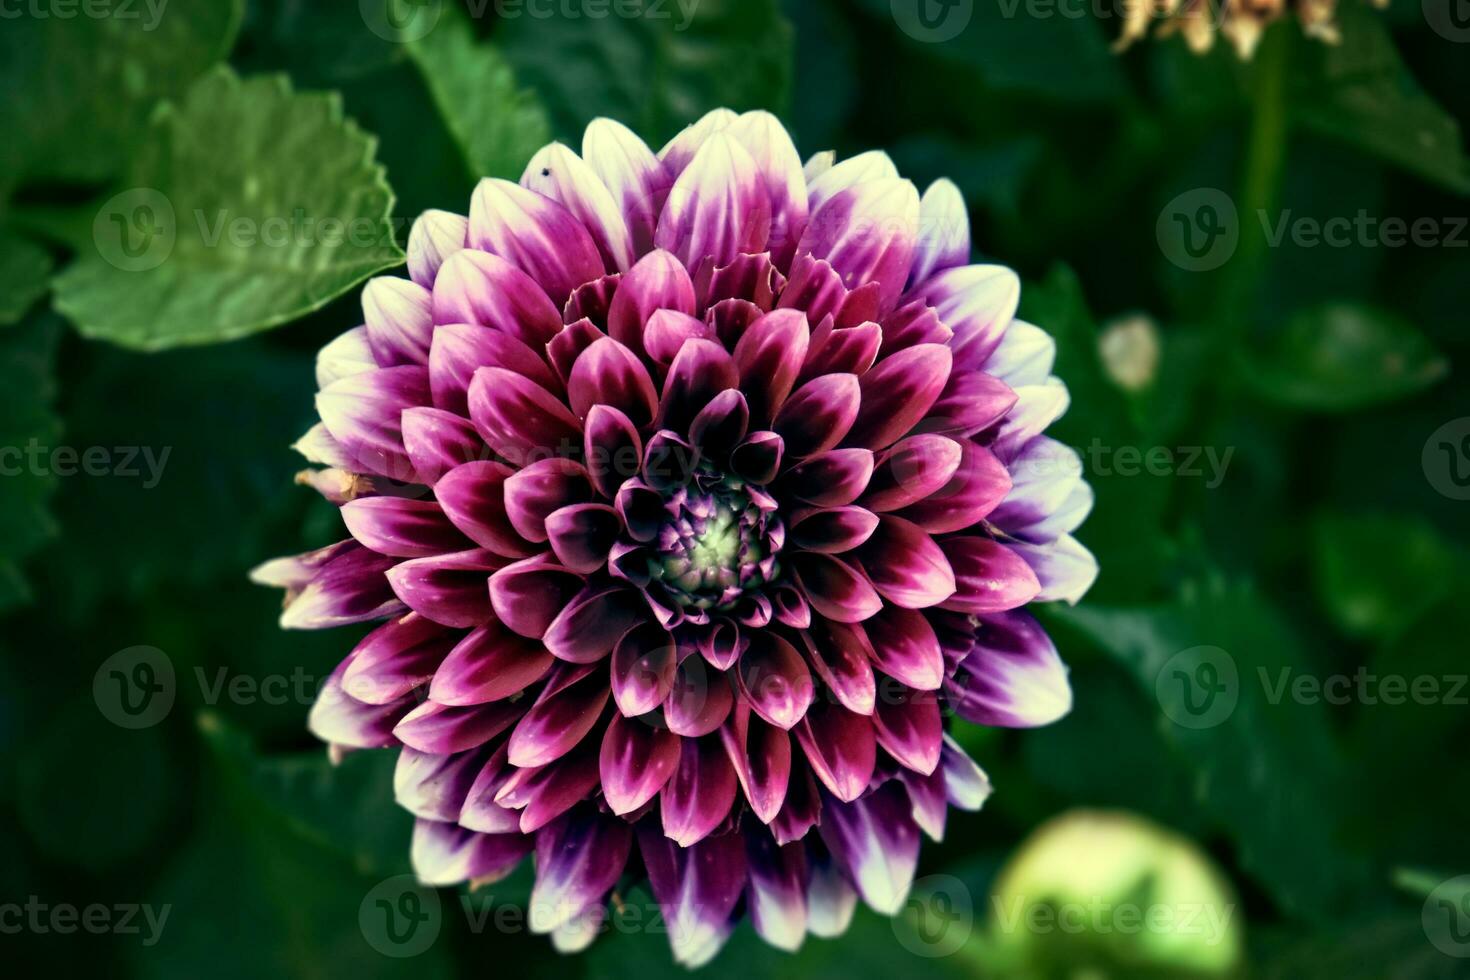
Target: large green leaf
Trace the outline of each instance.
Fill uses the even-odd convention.
[[[192,80],[229,52],[240,20],[242,0],[195,0],[189,3],[106,3],[107,17],[88,13],[95,5],[70,5],[71,16],[64,16],[61,5],[33,4],[49,16],[24,15],[18,6],[5,17],[0,36],[0,83],[9,95],[0,105],[0,198],[11,179],[102,181],[121,172],[157,100],[181,93]]]
[[[1324,606],[1343,630],[1353,636],[1384,638],[1395,636],[1451,590],[1465,571],[1464,558],[1427,522],[1415,518],[1372,515],[1351,517],[1325,516],[1315,524],[1315,548],[1317,588]]]
[[[103,206],[94,226],[95,248],[56,280],[57,307],[89,336],[144,350],[226,341],[286,323],[317,309],[367,277],[402,261],[389,218],[394,196],[374,159],[375,141],[343,116],[337,95],[296,93],[283,77],[261,77],[242,81],[223,67],[202,78],[181,101],[158,112],[130,177],[133,187]]]
[[[545,111],[535,93],[521,89],[509,63],[492,43],[477,41],[470,23],[451,6],[444,11],[437,25],[421,38],[409,41],[407,47],[414,62],[419,68],[439,110],[462,153],[472,178],[488,176],[518,179],[530,158],[549,140],[550,127]]]
[[[1450,365],[1415,326],[1393,313],[1354,304],[1332,303],[1301,312],[1292,318],[1268,349],[1252,348],[1245,356],[1246,375],[1263,396],[1288,406],[1315,411],[1349,411],[1388,402],[1417,393],[1445,378]]]
[[[1355,902],[1365,877],[1360,861],[1341,853],[1337,845],[1343,818],[1354,797],[1346,792],[1341,758],[1331,736],[1323,704],[1294,700],[1291,684],[1303,675],[1316,675],[1281,615],[1252,589],[1233,585],[1190,586],[1173,604],[1144,608],[1060,607],[1050,610],[1051,617],[1080,630],[1133,674],[1146,693],[1158,700],[1164,736],[1196,775],[1196,800],[1238,847],[1240,861],[1288,911],[1304,918],[1326,920]]]
[[[46,504],[56,486],[57,467],[54,463],[61,427],[51,408],[55,395],[54,373],[57,343],[61,332],[53,317],[46,317],[0,333],[0,440],[0,612],[29,598],[30,593],[21,574],[20,563],[56,533]]]
[[[496,36],[521,77],[538,91],[551,113],[556,134],[578,146],[583,127],[601,114],[621,120],[649,140],[662,140],[713,108],[783,110],[788,100],[794,54],[792,29],[781,15],[776,0],[701,0],[696,4],[632,0],[611,6],[591,0],[564,0],[550,18],[523,16],[503,19]]]
[[[28,240],[9,232],[0,232],[0,327],[16,323],[47,290],[49,276],[54,264],[49,252]]]

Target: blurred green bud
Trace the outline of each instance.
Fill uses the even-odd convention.
[[[1234,976],[1241,964],[1243,923],[1239,903],[1227,881],[1193,842],[1134,815],[1121,812],[1072,811],[1045,824],[1027,840],[997,878],[986,912],[990,921],[989,960],[1007,976],[1041,980],[1140,980],[1147,978],[1210,978]]]
[[[1156,379],[1162,354],[1161,341],[1158,328],[1154,321],[1145,315],[1137,314],[1116,319],[1105,326],[1099,338],[1099,354],[1106,372],[1113,382],[1127,392],[1136,393],[1150,388]]]

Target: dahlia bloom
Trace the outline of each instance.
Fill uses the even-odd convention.
[[[587,128],[581,155],[554,143],[534,157],[521,181],[483,180],[465,217],[431,211],[411,231],[408,278],[375,278],[363,291],[364,324],[324,347],[318,362],[320,420],[296,447],[320,468],[301,477],[339,505],[350,539],[258,568],[256,580],[288,590],[282,626],[307,629],[380,621],[333,673],[310,714],[310,727],[332,750],[397,749],[396,799],[417,816],[411,859],[425,884],[496,881],[531,854],[537,871],[528,922],[567,951],[594,939],[616,886],[647,878],[679,961],[695,966],[716,954],[743,911],[766,941],[783,948],[843,932],[859,897],[884,914],[903,906],[924,835],[941,836],[948,806],[977,810],[991,790],[986,775],[944,731],[951,714],[985,725],[1028,726],[1055,721],[1072,703],[1065,668],[1026,604],[1081,596],[1097,567],[1071,535],[1093,502],[1076,454],[1041,434],[1068,404],[1047,334],[1015,318],[1020,282],[1003,266],[971,264],[966,210],[954,184],[940,180],[922,198],[882,152],[801,162],[787,133],[771,114],[714,111],[655,154],[623,125],[600,119]]]

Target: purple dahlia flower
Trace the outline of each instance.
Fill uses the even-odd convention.
[[[376,278],[363,291],[365,323],[329,344],[318,359],[320,421],[296,447],[321,468],[302,476],[340,507],[350,538],[328,548],[261,566],[255,578],[288,590],[282,626],[307,629],[379,621],[329,679],[309,719],[333,751],[397,748],[397,800],[418,817],[411,856],[428,885],[494,881],[534,854],[531,925],[568,951],[593,940],[617,885],[645,877],[662,910],[677,960],[693,966],[715,955],[743,911],[766,941],[783,948],[843,931],[859,897],[884,914],[902,907],[924,835],[940,837],[949,805],[978,810],[991,788],[984,773],[944,731],[952,714],[983,725],[1032,726],[1057,720],[1072,703],[1065,668],[1026,604],[1081,596],[1097,572],[1092,558],[1070,535],[1092,505],[1077,455],[1041,434],[1068,404],[1046,333],[1015,318],[1020,282],[1007,268],[973,264],[963,199],[947,180],[920,196],[883,153],[801,162],[787,133],[770,113],[713,112],[655,154],[623,125],[600,119],[587,129],[581,157],[558,143],[539,152],[519,182],[483,180],[466,217],[430,212],[411,231],[408,279]]]

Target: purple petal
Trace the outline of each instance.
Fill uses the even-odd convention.
[[[411,748],[403,748],[398,755],[394,777],[395,802],[419,818],[442,821],[456,821],[471,787],[488,756],[482,748],[451,754],[434,754],[421,752]]]
[[[636,475],[641,466],[643,455],[642,443],[637,429],[627,417],[617,410],[604,405],[593,407],[585,419],[584,456],[588,472],[594,486],[603,497],[612,499],[624,481]]]
[[[839,554],[856,548],[868,539],[877,527],[879,519],[875,514],[861,507],[850,506],[802,511],[793,514],[789,532],[791,544],[806,550],[829,554]]]
[[[505,482],[515,473],[510,468],[494,461],[466,462],[445,473],[434,486],[434,493],[449,520],[462,532],[482,547],[510,557],[530,555],[534,548],[516,532],[507,514],[505,499]]]
[[[1019,542],[1012,545],[1013,550],[1032,568],[1041,587],[1034,601],[1063,601],[1074,604],[1082,598],[1095,582],[1099,571],[1097,560],[1086,547],[1069,534],[1046,544],[1038,545]]]
[[[805,847],[797,843],[780,846],[765,832],[748,830],[745,834],[749,878],[746,890],[747,904],[753,927],[765,942],[788,952],[795,952],[804,940],[807,924],[807,867]]]
[[[436,887],[452,885],[471,880],[486,882],[499,880],[509,874],[532,849],[533,838],[518,833],[500,834],[480,834],[450,823],[420,819],[416,822],[411,847],[411,858],[415,873],[423,884]]]
[[[730,471],[749,484],[762,487],[774,480],[780,471],[780,466],[784,453],[784,439],[775,432],[764,431],[752,433],[730,454]]]
[[[599,761],[599,769],[604,798],[614,814],[621,815],[632,813],[652,801],[672,776],[681,756],[681,738],[671,731],[656,728],[645,722],[615,714],[610,723],[602,743]]]
[[[975,646],[947,691],[961,717],[979,724],[1002,727],[1034,727],[1053,723],[1068,714],[1073,703],[1066,667],[1043,628],[1027,613],[1013,612],[983,616],[976,633]]]
[[[545,361],[519,339],[501,330],[466,324],[454,324],[436,327],[429,357],[430,383],[434,405],[461,415],[467,414],[468,392],[476,370],[482,367],[498,367],[526,377],[553,394],[561,394],[561,384]]]
[[[435,702],[450,707],[466,707],[499,701],[516,695],[542,679],[553,665],[553,658],[538,644],[513,633],[497,620],[491,619],[468,634],[451,650],[433,677],[428,696]]]
[[[569,569],[582,574],[589,574],[607,565],[610,552],[623,528],[622,522],[615,510],[606,504],[586,503],[562,507],[547,516],[545,526],[551,547],[560,562]]]
[[[591,483],[585,468],[573,460],[562,458],[551,458],[537,461],[506,478],[504,485],[505,508],[508,519],[517,532],[528,541],[547,542],[546,519],[552,512],[569,505],[588,502],[592,499]]]
[[[405,409],[428,404],[430,397],[428,370],[418,366],[403,366],[360,373],[334,382],[316,396],[317,411],[328,430],[354,463],[353,472],[377,474],[409,483],[414,477],[413,465],[404,448],[401,427],[401,415]]]
[[[783,437],[789,454],[798,457],[811,456],[832,449],[847,436],[858,416],[861,403],[861,390],[858,377],[850,374],[831,374],[816,378],[800,387],[782,406],[772,426]]]
[[[1035,599],[1040,589],[1040,583],[1031,568],[1015,550],[986,537],[959,537],[945,539],[941,546],[954,574],[956,586],[954,594],[941,603],[942,608],[969,613],[993,613],[1017,608]]]
[[[488,459],[489,451],[470,422],[459,415],[438,408],[417,407],[404,410],[401,419],[402,433],[405,449],[414,468],[417,481],[433,488],[452,469],[471,461]]]
[[[704,144],[716,133],[726,129],[739,117],[731,109],[717,108],[708,112],[694,123],[687,126],[660,150],[658,156],[672,178],[677,178],[690,164]]]
[[[857,799],[867,788],[876,764],[876,739],[870,719],[851,712],[837,704],[817,702],[793,731],[814,774],[839,800],[850,801]],[[824,821],[827,807],[823,805]]]
[[[607,271],[612,272],[626,271],[634,262],[634,253],[630,234],[620,208],[607,187],[587,163],[562,143],[551,143],[538,152],[528,163],[520,182],[522,186],[561,204],[591,235]]]
[[[949,179],[940,179],[929,186],[921,199],[919,232],[913,267],[909,279],[910,284],[922,283],[938,272],[961,265],[969,260],[971,244],[968,214],[963,197],[958,187]]]
[[[790,777],[782,807],[769,826],[775,841],[782,845],[801,840],[819,822],[821,806],[820,790],[803,756],[798,755],[792,758]]]
[[[903,290],[912,267],[920,213],[919,195],[910,181],[889,178],[861,183],[837,193],[814,209],[798,248],[798,254],[809,254],[829,262],[850,290],[870,282],[878,284],[882,308],[890,308]]]
[[[473,194],[469,225],[469,242],[471,246],[503,257],[528,274],[559,307],[578,286],[601,277],[605,269],[594,239],[583,224],[566,207],[543,195],[504,180],[488,178],[481,181]]]
[[[929,496],[945,487],[958,469],[963,456],[963,449],[959,443],[945,436],[925,433],[902,439],[878,458],[867,492],[862,497],[864,506],[874,511],[883,512],[896,510]]]
[[[697,738],[716,731],[729,715],[735,698],[731,683],[726,675],[711,668],[702,657],[687,657],[681,663],[675,675],[674,685],[664,703],[665,720],[671,730],[686,738]]]
[[[907,769],[926,776],[934,773],[940,762],[943,731],[943,724],[937,697],[931,692],[906,691],[901,694],[880,699],[873,720],[877,742],[885,751]]]
[[[611,669],[612,692],[620,712],[631,719],[655,710],[667,697],[672,689],[678,664],[678,652],[672,635],[656,624],[645,623],[631,629],[619,639],[613,651]]]
[[[394,592],[411,609],[436,622],[455,628],[473,628],[487,621],[491,615],[487,581],[491,573],[502,567],[508,560],[489,551],[478,549],[404,561],[388,571],[387,576]]]
[[[426,557],[448,551],[458,551],[472,547],[473,543],[460,532],[435,501],[390,497],[368,497],[350,501],[342,506],[341,513],[348,530],[360,543],[381,554],[407,558]]]
[[[646,606],[634,591],[625,588],[589,585],[563,609],[548,627],[544,639],[547,649],[560,659],[573,663],[590,663],[608,655],[618,640],[627,630],[646,618]]]
[[[435,324],[472,324],[496,329],[523,342],[534,350],[540,350],[560,331],[562,324],[560,309],[531,277],[504,258],[481,251],[467,249],[452,256],[441,269],[433,290],[433,314]]]
[[[815,687],[804,660],[792,645],[774,633],[757,629],[751,638],[749,647],[740,656],[737,677],[743,699],[764,720],[782,730],[789,730],[803,717],[815,696]]]
[[[945,662],[935,631],[923,614],[905,608],[889,606],[863,625],[871,645],[875,665],[884,673],[910,688],[922,691],[938,690],[945,679]]]
[[[643,344],[650,360],[656,365],[665,369],[670,365],[686,341],[693,339],[714,341],[718,340],[717,330],[705,322],[690,315],[674,310],[656,310],[649,318],[643,333]]]
[[[495,802],[504,807],[521,811],[519,826],[522,833],[531,834],[569,810],[596,790],[599,776],[596,745],[591,740],[587,740],[566,756],[551,765],[533,769],[517,769],[496,794]]]
[[[988,428],[1012,410],[1018,399],[1017,394],[1003,381],[983,371],[955,371],[951,375],[945,390],[931,408],[929,416],[922,425],[925,430],[965,438]]]
[[[1056,342],[1043,330],[1022,320],[1013,320],[1006,329],[1000,343],[985,361],[983,367],[985,372],[999,379],[1012,388],[1042,383],[1051,375],[1056,356]]]
[[[798,585],[814,609],[824,617],[840,622],[860,622],[870,617],[882,607],[882,601],[874,586],[862,572],[838,558],[812,553],[793,555],[792,566]]]
[[[604,337],[594,342],[578,356],[568,382],[569,401],[574,412],[584,419],[595,405],[607,405],[620,411],[637,426],[647,425],[653,418],[658,406],[658,397],[648,371],[632,350],[612,338]]]
[[[580,422],[562,402],[527,378],[500,368],[488,367],[477,370],[468,394],[469,410],[472,420],[489,447],[508,460],[521,466],[550,455],[581,447],[583,439]]]
[[[861,378],[861,407],[857,418],[845,441],[849,445],[858,445],[873,449],[882,449],[892,444],[913,429],[928,412],[943,390],[950,374],[951,356],[948,348],[933,344],[924,344],[902,350],[881,361]]]
[[[362,300],[368,342],[376,362],[381,367],[427,364],[430,342],[434,327],[431,309],[432,301],[430,291],[418,283],[395,277],[375,277],[363,289]]]
[[[840,192],[868,182],[891,180],[898,177],[898,171],[890,157],[883,151],[873,150],[859,154],[827,168],[822,172],[809,180],[809,192],[811,208],[814,213]]]
[[[808,927],[812,934],[821,938],[836,938],[845,933],[852,920],[858,895],[842,871],[838,869],[829,855],[823,859],[811,861],[810,880],[808,887]]]
[[[702,739],[685,739],[682,744],[680,761],[672,777],[660,794],[662,826],[665,836],[685,849],[710,835],[729,815],[737,794],[737,777],[718,739],[706,737]]]
[[[661,396],[657,425],[661,428],[682,432],[686,431],[700,410],[722,391],[738,387],[739,379],[738,370],[731,355],[715,341],[687,340],[670,366]]]
[[[732,916],[745,887],[747,874],[742,836],[736,832],[706,839],[689,848],[681,848],[661,834],[655,824],[646,821],[638,830],[639,848],[646,866],[653,895],[660,904],[675,960],[691,970],[705,964],[716,955],[733,929]]]
[[[643,339],[646,325],[657,310],[669,310],[689,315],[695,312],[696,295],[689,273],[676,257],[669,252],[657,250],[646,255],[623,277],[608,313],[609,335],[640,355],[645,352]]]
[[[1010,269],[995,265],[968,265],[944,270],[921,284],[906,298],[925,302],[935,307],[942,321],[955,333],[951,345],[955,368],[965,370],[980,369],[999,344],[1017,309],[1020,293],[1020,280]]]
[[[551,556],[543,554],[508,565],[491,576],[489,584],[490,599],[497,615],[510,629],[522,636],[538,640],[543,637],[551,624],[581,590],[583,583],[582,578],[550,560]]]
[[[747,432],[750,415],[745,395],[737,389],[727,389],[714,397],[696,416],[689,429],[690,441],[705,458],[724,459],[741,443]]]
[[[461,636],[415,613],[378,627],[358,644],[341,679],[342,688],[354,699],[370,704],[385,705],[397,700],[428,681]]]
[[[442,210],[427,210],[415,221],[410,231],[407,248],[407,262],[411,279],[422,286],[432,289],[441,266],[448,258],[465,247],[468,233],[468,218]]]
[[[297,595],[290,596],[279,622],[283,629],[321,629],[384,618],[404,611],[403,605],[395,599],[386,575],[397,563],[397,559],[381,556],[355,543],[335,553],[315,571],[311,580]]]
[[[802,636],[813,669],[840,704],[858,715],[872,715],[876,700],[876,684],[872,666],[876,657],[864,626],[857,624],[846,624],[816,618],[809,633]]]
[[[806,356],[809,337],[809,328],[804,314],[794,310],[778,310],[767,314],[750,325],[735,347],[734,356],[744,392],[749,403],[752,417],[761,425],[768,423],[790,394]]]
[[[766,824],[771,823],[780,811],[786,796],[791,770],[791,748],[789,736],[782,730],[751,716],[750,708],[743,704],[737,707],[720,731],[722,743],[745,797],[757,819]]]
[[[848,295],[848,290],[841,277],[828,261],[808,255],[800,255],[791,266],[790,278],[778,302],[778,308],[790,308],[804,311],[810,323],[820,324],[827,316],[836,317]]]
[[[508,760],[514,767],[525,768],[544,766],[562,757],[580,742],[596,724],[610,695],[605,677],[593,673],[561,689],[548,685],[529,712],[523,717],[512,732],[508,745]],[[566,665],[561,663],[553,671],[566,671]]]
[[[885,599],[904,608],[919,609],[937,605],[954,594],[956,587],[955,576],[942,550],[924,530],[909,522],[892,516],[883,516],[877,529],[857,554],[873,586]]]
[[[651,249],[657,219],[673,179],[646,144],[624,125],[608,118],[597,118],[589,124],[583,136],[582,156],[608,189],[623,214],[635,254],[642,255]]]
[[[342,676],[351,663],[349,658],[338,667],[323,685],[309,712],[308,729],[318,738],[335,746],[346,746],[354,748],[380,748],[396,744],[393,728],[414,707],[415,701],[411,694],[385,705],[370,705],[354,699],[342,689]]]
[[[818,329],[813,334],[807,357],[800,374],[802,379],[833,373],[849,373],[861,376],[871,369],[877,358],[883,336],[882,328],[876,323],[868,322],[854,327]]]
[[[989,521],[1009,535],[1031,542],[1047,542],[1076,529],[1090,512],[1093,502],[1093,492],[1084,480],[1081,458],[1075,450],[1046,436],[1031,440],[1010,464],[1009,469],[1013,483],[1011,491],[989,516]]]
[[[957,808],[969,811],[978,811],[991,794],[992,786],[987,775],[965,752],[952,737],[946,734],[943,739],[941,760],[946,796],[949,803]]]
[[[782,491],[803,502],[818,507],[844,506],[856,500],[868,484],[874,472],[874,455],[869,449],[848,448],[810,456],[786,472],[778,482]]]
[[[725,134],[716,133],[702,145],[686,169],[679,175],[672,188],[656,229],[655,244],[681,258],[686,268],[696,268],[707,258],[717,265],[727,264],[740,254],[764,252],[771,229],[771,203],[764,182],[750,153]]]
[[[633,830],[626,823],[592,812],[570,814],[545,828],[536,837],[536,876],[529,903],[529,925],[533,932],[546,933],[563,926],[595,904],[600,904],[623,872],[631,850]]]
[[[487,705],[453,706],[430,701],[420,705],[403,718],[393,730],[394,735],[407,746],[423,752],[442,754],[460,752],[485,744],[508,729],[524,712],[524,706],[513,702],[503,701]]]
[[[988,450],[967,441],[961,444],[962,458],[951,479],[942,487],[901,511],[901,516],[933,534],[951,533],[972,527],[989,515],[1011,490],[1011,478],[1005,466]]]
[[[765,110],[743,113],[728,126],[726,133],[748,151],[765,186],[772,213],[768,246],[778,267],[788,268],[806,226],[809,214],[806,182],[800,157],[787,131],[775,116]]]
[[[911,817],[905,793],[899,784],[890,782],[863,799],[848,803],[831,802],[824,806],[820,832],[836,863],[846,871],[868,905],[881,914],[894,916],[903,908],[916,869],[920,842],[918,830]]]

